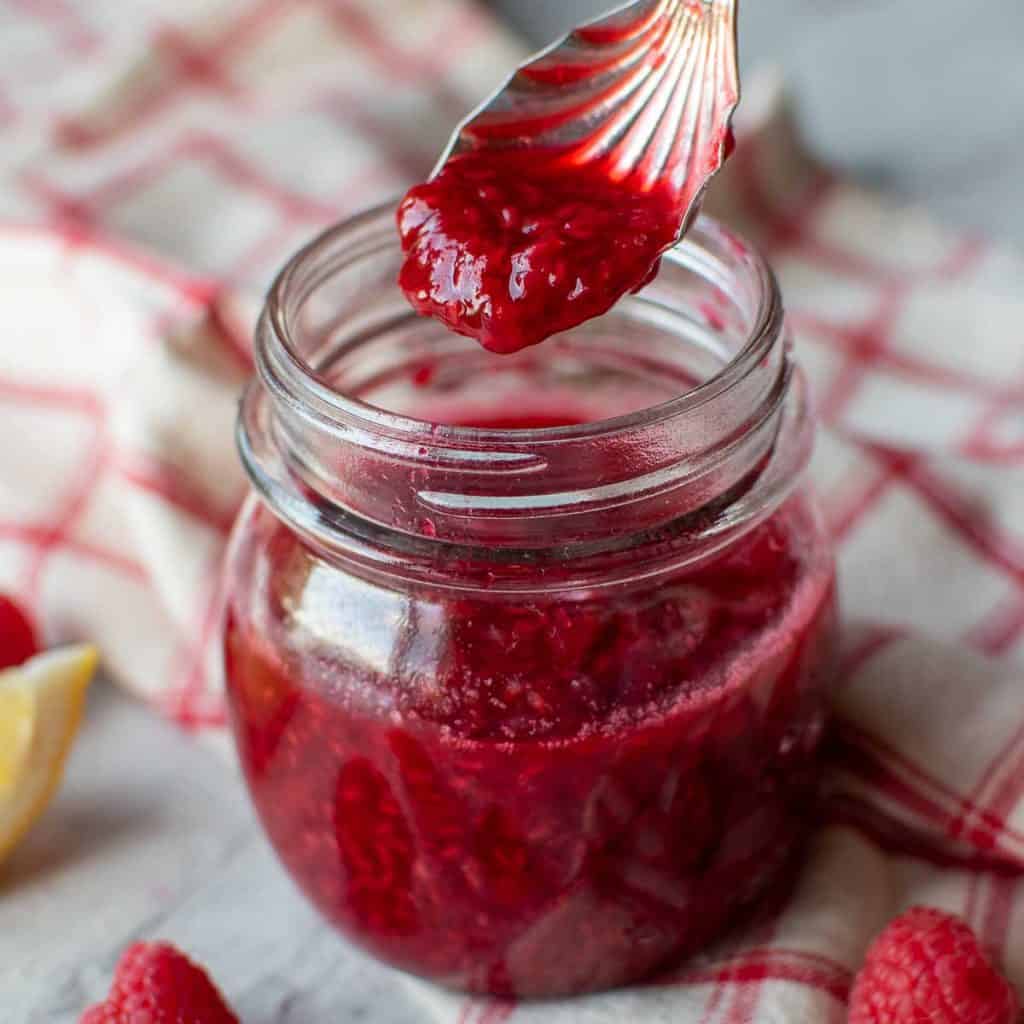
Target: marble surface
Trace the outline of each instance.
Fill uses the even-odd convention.
[[[0,1019],[6,1024],[75,1024],[83,1007],[104,992],[119,949],[136,938],[164,937],[180,943],[209,965],[247,1024],[422,1024],[423,1012],[412,1005],[395,975],[345,947],[316,919],[279,868],[251,817],[237,776],[220,755],[203,748],[130,701],[98,685],[65,785],[52,809],[0,876]],[[812,0],[774,0],[745,4],[743,44],[748,65],[770,58],[781,63],[801,100],[803,122],[813,144],[826,158],[848,171],[925,202],[942,215],[1024,244],[1024,209],[1019,184],[1024,174],[1024,139],[1009,127],[1024,124],[1024,77],[1019,58],[1024,31],[1024,7],[1019,0],[986,0],[984,18],[960,0],[817,3]],[[498,0],[512,17],[543,40],[597,4],[580,0]]]

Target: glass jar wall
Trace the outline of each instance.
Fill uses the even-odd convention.
[[[236,527],[229,558],[225,658],[235,735],[251,793],[272,844],[305,893],[345,934],[384,960],[451,986],[502,995],[552,996],[623,985],[706,945],[779,879],[798,851],[812,812],[829,683],[835,617],[832,555],[811,496],[799,484],[813,435],[802,377],[792,361],[775,280],[751,249],[707,219],[666,260],[659,279],[607,316],[514,357],[495,357],[411,314],[394,283],[400,256],[388,210],[379,210],[333,230],[295,257],[271,293],[257,338],[259,373],[243,404],[238,438],[255,489]]]

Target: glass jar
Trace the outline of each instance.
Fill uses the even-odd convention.
[[[628,983],[706,945],[783,876],[808,828],[825,719],[835,616],[832,554],[812,499],[798,484],[814,434],[802,375],[792,360],[776,281],[754,251],[707,218],[665,259],[659,278],[606,316],[531,350],[498,358],[410,312],[395,283],[400,257],[390,208],[378,209],[331,230],[295,257],[271,291],[255,340],[259,373],[241,407],[238,443],[255,489],[235,528],[227,567],[226,676],[235,736],[251,794],[272,844],[304,892],[343,933],[385,961],[456,988],[523,997],[571,994]]]

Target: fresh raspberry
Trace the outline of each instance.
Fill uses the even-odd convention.
[[[1017,995],[1007,980],[993,967],[970,928],[962,920],[933,908],[915,907],[892,922],[872,944],[851,992],[848,1024],[1016,1024],[1019,1010]]]
[[[27,660],[39,651],[35,630],[29,617],[13,600],[0,594],[0,669],[16,666]]]
[[[162,943],[136,943],[127,949],[119,962],[111,990],[106,1001],[86,1011],[79,1024],[239,1024],[238,1019],[228,1008],[222,997],[203,970],[170,945]]]

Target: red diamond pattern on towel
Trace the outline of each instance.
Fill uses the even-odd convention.
[[[928,498],[898,484],[890,487],[858,525],[848,530],[839,560],[844,597],[855,607],[876,609],[875,620],[892,625],[905,625],[908,608],[913,610],[916,627],[935,633],[960,636],[1016,592],[1015,581],[998,565],[978,557],[974,546],[963,539],[956,528],[932,512]],[[955,575],[959,584],[954,589],[945,585],[950,575]],[[941,561],[934,558],[937,548],[944,552]],[[922,592],[931,595],[929,601],[921,601]],[[963,599],[964,592],[972,595],[969,602]]]
[[[106,227],[158,250],[177,252],[191,266],[204,272],[234,266],[264,237],[275,228],[282,213],[271,198],[247,181],[245,172],[221,159],[216,150],[196,145],[167,155],[155,167],[138,167],[138,173],[123,182],[114,181],[101,211],[94,209],[93,216],[100,215]],[[192,195],[206,196],[210,212],[183,210]],[[243,204],[238,201],[241,192],[248,201]]]

